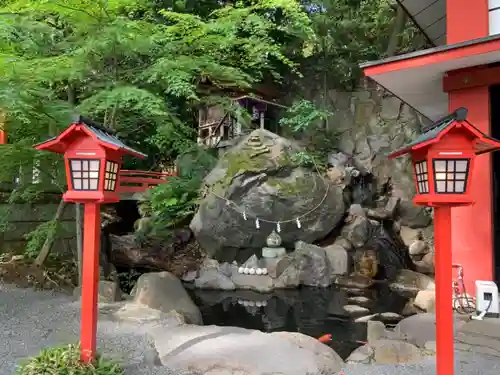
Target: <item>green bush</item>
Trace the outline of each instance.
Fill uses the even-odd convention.
[[[195,213],[197,208],[200,187],[206,174],[215,166],[217,159],[210,151],[197,146],[177,158],[176,164],[178,171],[178,175],[169,178],[168,183],[159,185],[150,191],[149,198],[140,203],[140,210],[143,216],[152,216],[154,219],[152,232],[156,235],[161,235],[161,233],[187,224]]]
[[[42,350],[38,356],[30,358],[20,365],[15,374],[16,375],[124,375],[124,370],[120,365],[112,361],[98,357],[93,364],[80,362],[80,351],[79,346],[70,344],[65,346],[47,349]]]

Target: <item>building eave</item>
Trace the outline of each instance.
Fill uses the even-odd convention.
[[[448,112],[448,95],[443,89],[443,78],[452,71],[486,65],[500,61],[500,35],[495,35],[450,45],[442,46],[361,64],[363,70],[366,76],[372,79],[423,115],[433,121],[437,120]]]

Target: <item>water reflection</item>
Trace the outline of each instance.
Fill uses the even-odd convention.
[[[400,313],[403,309],[407,300],[385,288],[368,291],[339,289],[335,288],[319,289],[306,287],[295,290],[285,290],[277,291],[271,294],[261,294],[250,291],[236,291],[232,292],[191,290],[190,293],[201,311],[205,325],[236,326],[268,332],[281,331],[300,332],[313,337],[319,337],[328,333],[332,334],[334,340],[329,344],[339,355],[345,358],[366,339],[366,324],[354,323],[352,317],[347,314],[343,307],[353,302],[349,302],[349,297],[362,295],[368,298],[367,302],[363,305],[371,311],[365,315],[382,312],[393,312]]]

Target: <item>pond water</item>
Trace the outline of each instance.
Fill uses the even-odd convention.
[[[281,331],[298,332],[317,338],[326,334],[331,334],[333,339],[329,344],[343,359],[347,358],[352,351],[361,345],[366,339],[366,323],[358,323],[354,322],[355,317],[386,312],[401,313],[408,300],[391,291],[385,285],[373,290],[350,290],[335,288],[309,288],[303,287],[296,290],[282,290],[269,294],[261,294],[250,291],[236,291],[232,292],[218,291],[194,290],[187,284],[187,289],[195,302],[199,307],[206,325],[235,326],[267,332]],[[347,314],[343,307],[348,304],[366,307],[370,311],[354,316]],[[361,296],[364,303],[356,303],[352,300]]]

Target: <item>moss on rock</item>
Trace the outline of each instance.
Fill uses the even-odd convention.
[[[217,194],[223,195],[227,188],[231,185],[233,178],[242,172],[250,171],[259,172],[269,166],[269,158],[264,154],[262,154],[252,157],[252,151],[250,150],[244,149],[239,152],[230,152],[223,155],[220,160],[220,166],[225,169],[224,176],[212,185],[212,191]]]
[[[267,184],[278,189],[279,193],[288,196],[295,196],[299,194],[310,193],[310,184],[308,180],[308,176],[304,176],[296,178],[292,181],[293,180],[282,179],[275,177],[271,177],[267,179]],[[313,178],[312,176],[309,177]]]

